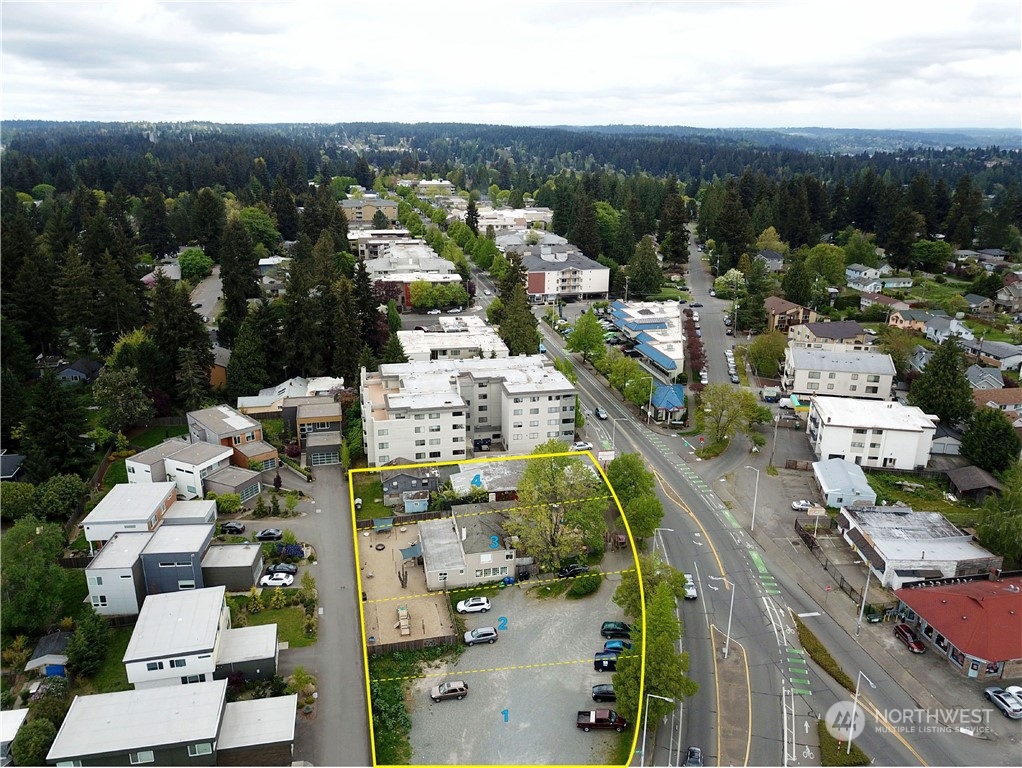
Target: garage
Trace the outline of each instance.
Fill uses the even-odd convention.
[[[332,452],[320,452],[310,454],[310,462],[312,466],[321,466],[339,464],[340,462],[340,455],[338,451]]]

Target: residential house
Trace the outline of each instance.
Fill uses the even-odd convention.
[[[831,344],[838,343],[848,345],[866,345],[867,334],[864,327],[855,321],[820,322],[812,321],[807,323],[791,326],[788,330],[789,345],[813,347],[819,344]]]
[[[896,590],[895,595],[900,602],[899,612],[928,646],[960,674],[986,682],[1002,680],[1016,680],[1022,676],[1022,578],[1002,579],[975,579],[964,582],[924,583]]]
[[[788,346],[785,350],[784,364],[782,372],[781,385],[786,392],[807,398],[819,395],[880,400],[891,400],[896,371],[892,358],[886,353],[836,351]]]
[[[125,462],[129,484],[159,483],[168,481],[176,483],[177,497],[184,500],[199,498],[205,495],[205,479],[230,465],[234,452],[233,447],[210,443],[199,442],[193,443],[181,438],[172,438],[127,458]]]
[[[213,354],[213,362],[211,367],[209,380],[211,388],[216,389],[222,389],[226,387],[227,375],[227,369],[229,364],[232,351],[215,343],[212,348]]]
[[[679,375],[684,368],[685,352],[682,306],[674,302],[626,302],[616,299],[608,308],[608,315],[618,333],[634,343],[633,354],[641,358],[652,368],[672,379]]]
[[[774,295],[765,299],[764,304],[767,316],[767,323],[766,332],[779,331],[786,334],[790,327],[803,324],[817,322],[817,312]]]
[[[274,447],[263,440],[262,427],[260,423],[226,405],[219,405],[214,407],[188,412],[187,421],[191,441],[217,444],[233,448],[232,464],[247,469],[253,465],[262,470],[277,468],[278,462],[278,453]]]
[[[889,325],[903,330],[925,333],[926,324],[931,318],[939,316],[947,317],[947,313],[942,310],[925,310],[916,309],[912,310],[898,310],[891,313],[888,322]]]
[[[991,341],[980,338],[979,340],[963,340],[960,344],[968,357],[981,363],[997,367],[1004,371],[1018,371],[1022,362],[1022,345],[1017,345],[1005,342]]]
[[[168,688],[134,690],[75,697],[47,755],[47,764],[59,766],[101,766],[150,764],[157,766],[292,765],[297,694],[227,703],[227,680],[218,680],[204,685],[186,685]]]
[[[505,461],[461,462],[449,476],[450,484],[455,493],[464,496],[475,490],[486,490],[490,502],[516,501],[518,497],[517,491],[524,470],[528,462],[528,459],[514,459]]]
[[[1003,374],[1000,368],[984,366],[977,364],[972,364],[966,370],[965,374],[971,387],[975,390],[1000,389],[1004,388],[1004,381]]]
[[[10,766],[13,762],[13,757],[10,750],[11,745],[18,732],[25,721],[29,712],[29,708],[20,708],[0,711],[0,767]]]
[[[348,233],[349,250],[359,258],[366,260],[377,258],[389,252],[390,245],[396,241],[404,241],[413,242],[418,238],[412,238],[409,230],[396,228],[383,230],[367,229],[353,230]]]
[[[807,428],[811,447],[818,458],[843,458],[864,466],[906,469],[923,469],[927,464],[938,417],[926,414],[919,408],[898,403],[822,396],[811,399]]]
[[[545,303],[568,297],[583,299],[606,299],[610,288],[610,272],[609,268],[585,256],[575,245],[530,245],[521,249],[522,261],[526,271],[526,293],[531,302]]]
[[[910,368],[919,372],[923,371],[928,363],[934,352],[921,345],[917,345],[914,349],[909,359]]]
[[[651,418],[657,422],[667,422],[671,424],[683,424],[687,422],[688,412],[684,385],[659,385],[655,387],[650,403],[652,410]]]
[[[285,426],[291,435],[296,435],[306,466],[316,466],[335,465],[340,463],[341,445],[343,439],[342,416],[342,406],[339,400],[330,394],[312,396],[288,398],[284,401],[281,412]]]
[[[428,493],[438,491],[440,483],[440,471],[438,467],[429,465],[421,466],[413,466],[408,459],[398,458],[381,467],[380,478],[383,489],[383,503],[390,507],[399,507],[403,505],[405,494],[424,491]]]
[[[993,314],[995,311],[995,304],[993,299],[973,293],[967,293],[964,298],[968,305],[968,312],[971,314]]]
[[[124,532],[154,531],[160,524],[164,515],[176,501],[176,483],[167,481],[141,485],[137,484],[117,484],[104,496],[81,522],[91,550],[111,539],[115,533]]]
[[[961,340],[972,340],[974,336],[972,331],[961,321],[956,318],[943,316],[929,318],[926,323],[924,333],[927,338],[939,344],[943,344],[949,338],[953,336]]]
[[[897,277],[888,276],[879,278],[881,286],[881,291],[900,290],[905,290],[910,289],[913,285],[913,279],[911,276]]]
[[[26,456],[18,454],[11,454],[7,453],[6,449],[0,449],[0,481],[16,481],[20,480],[23,474],[23,464]]]
[[[460,505],[454,508],[450,517],[419,522],[418,527],[422,559],[428,590],[456,589],[497,582],[508,576],[515,577],[517,573],[517,553],[510,538],[503,532],[501,511],[511,506],[515,502],[500,502],[493,504],[478,504]]]
[[[259,494],[262,489],[261,476],[259,472],[235,466],[228,466],[205,478],[203,483],[206,493],[219,495],[230,494],[238,494],[243,502],[253,498]]]
[[[974,390],[972,394],[977,408],[986,407],[1001,411],[1012,420],[1022,417],[1022,388],[1014,387],[1012,388]]]
[[[351,229],[356,229],[365,226],[372,226],[374,216],[378,211],[382,211],[392,225],[397,223],[398,215],[398,205],[396,201],[383,198],[376,195],[367,194],[363,197],[349,198],[341,201],[341,210],[348,222]]]
[[[777,273],[784,271],[784,256],[780,253],[769,249],[765,249],[760,251],[756,254],[755,258],[763,262],[766,267],[768,272]]]
[[[95,381],[103,367],[101,362],[89,359],[77,359],[69,363],[64,363],[58,366],[55,371],[58,379],[63,384],[89,383]]]
[[[908,303],[898,299],[878,293],[868,292],[870,293],[863,293],[860,297],[860,310],[865,310],[874,305],[879,305],[890,311],[911,309]]]
[[[952,428],[942,423],[938,423],[931,446],[930,455],[960,455],[962,432]]]
[[[203,555],[209,547],[215,532],[215,524],[201,525],[161,525],[152,535],[139,555],[147,596],[189,590],[201,590],[204,586],[201,567]]]
[[[397,456],[432,462],[467,459],[469,450],[495,449],[498,442],[508,453],[525,454],[552,437],[568,442],[574,439],[576,389],[545,355],[521,356],[515,358],[424,361],[381,365],[378,372],[361,371],[361,408],[368,466],[381,466]]]
[[[870,267],[857,263],[846,265],[845,272],[846,280],[863,280],[861,279],[871,280],[879,278],[880,274],[878,269],[874,267]]]
[[[276,673],[278,657],[276,624],[231,629],[230,613],[225,601],[225,588],[221,586],[187,591],[150,595],[145,599],[123,658],[129,683],[137,689],[206,683],[223,678],[240,671],[246,679],[270,679]]]
[[[832,507],[850,506],[859,503],[876,504],[876,492],[871,488],[861,467],[854,462],[836,458],[813,462],[813,470],[816,481],[823,497],[825,506]]]
[[[863,293],[880,293],[883,289],[883,284],[879,278],[855,278],[846,280],[846,287],[853,290]]]
[[[90,601],[95,611],[102,616],[124,616],[137,615],[146,597],[145,579],[142,568],[141,553],[154,534],[148,531],[115,533],[90,562],[85,571]]]
[[[285,399],[292,398],[334,395],[344,390],[344,379],[340,377],[330,377],[325,376],[308,379],[301,377],[293,377],[275,386],[260,390],[259,395],[238,397],[237,410],[242,413],[274,414],[280,413]]]
[[[398,338],[409,361],[419,361],[443,359],[461,359],[478,357],[489,358],[505,358],[509,356],[509,350],[494,328],[481,317],[470,315],[442,316],[436,318],[437,323],[428,330],[398,330]]]
[[[59,630],[44,636],[38,641],[31,657],[24,667],[24,671],[34,674],[38,669],[43,676],[53,676],[66,677],[66,668],[68,660],[67,647],[73,633],[69,631]]]
[[[882,586],[896,590],[913,583],[936,578],[961,578],[992,572],[1001,567],[1004,558],[993,554],[975,542],[970,534],[960,529],[937,512],[917,512],[904,505],[866,507],[848,506],[842,508],[837,518],[838,527],[843,537],[856,553],[865,559]]]
[[[201,561],[202,582],[206,588],[222,586],[229,591],[236,592],[247,591],[257,584],[262,574],[264,563],[261,542],[210,546],[203,555]]]
[[[1003,490],[1002,484],[988,472],[979,467],[970,465],[947,471],[948,482],[952,492],[960,499],[968,499],[976,503],[982,504],[991,493],[998,493]]]
[[[1006,284],[996,293],[995,303],[997,310],[1011,314],[1022,312],[1022,281],[1017,281],[1010,284]]]

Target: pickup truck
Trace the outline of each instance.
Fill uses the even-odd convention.
[[[577,711],[577,727],[582,729],[588,733],[591,729],[606,729],[611,728],[620,733],[626,728],[628,724],[626,720],[620,716],[616,711],[608,709],[599,709],[587,711]]]

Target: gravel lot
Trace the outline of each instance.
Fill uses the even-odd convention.
[[[409,690],[409,710],[413,725],[410,737],[414,764],[607,764],[616,734],[580,731],[573,722],[577,710],[596,707],[590,693],[592,684],[611,681],[611,674],[593,671],[592,657],[605,643],[598,630],[603,620],[623,620],[623,613],[610,599],[621,578],[617,572],[607,576],[598,592],[580,600],[534,598],[528,591],[535,581],[503,590],[493,600],[493,609],[487,614],[471,614],[466,617],[467,627],[498,626],[502,616],[507,620],[498,642],[465,648],[460,659],[453,665],[434,668],[428,677],[413,682]],[[461,678],[470,685],[469,695],[462,701],[450,700],[433,703],[428,696],[429,689],[443,680]],[[631,567],[631,553],[608,553],[601,570]]]

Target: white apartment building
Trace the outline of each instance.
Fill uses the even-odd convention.
[[[794,347],[790,344],[785,350],[785,358],[781,384],[785,392],[802,396],[815,397],[820,395],[881,400],[891,400],[896,370],[890,355],[870,352],[852,352]]]
[[[926,414],[917,406],[906,406],[899,403],[822,396],[812,397],[806,431],[812,448],[818,459],[843,459],[864,466],[910,469],[926,468],[936,429],[937,417]]]
[[[378,372],[361,371],[361,398],[364,442],[369,466],[380,466],[398,457],[428,462],[464,460],[476,450],[502,449],[509,453],[528,453],[545,441],[555,438],[571,443],[574,435],[576,389],[546,356],[536,355],[511,358],[445,359],[382,365]]]
[[[437,316],[438,324],[427,331],[420,330],[398,331],[398,338],[409,361],[482,358],[508,358],[509,349],[493,328],[480,317],[469,315]]]
[[[370,277],[373,281],[391,279],[393,275],[412,273],[431,273],[448,275],[457,273],[454,263],[440,257],[424,240],[416,239],[404,241],[392,241],[385,252],[375,258],[366,259],[365,265]]]

